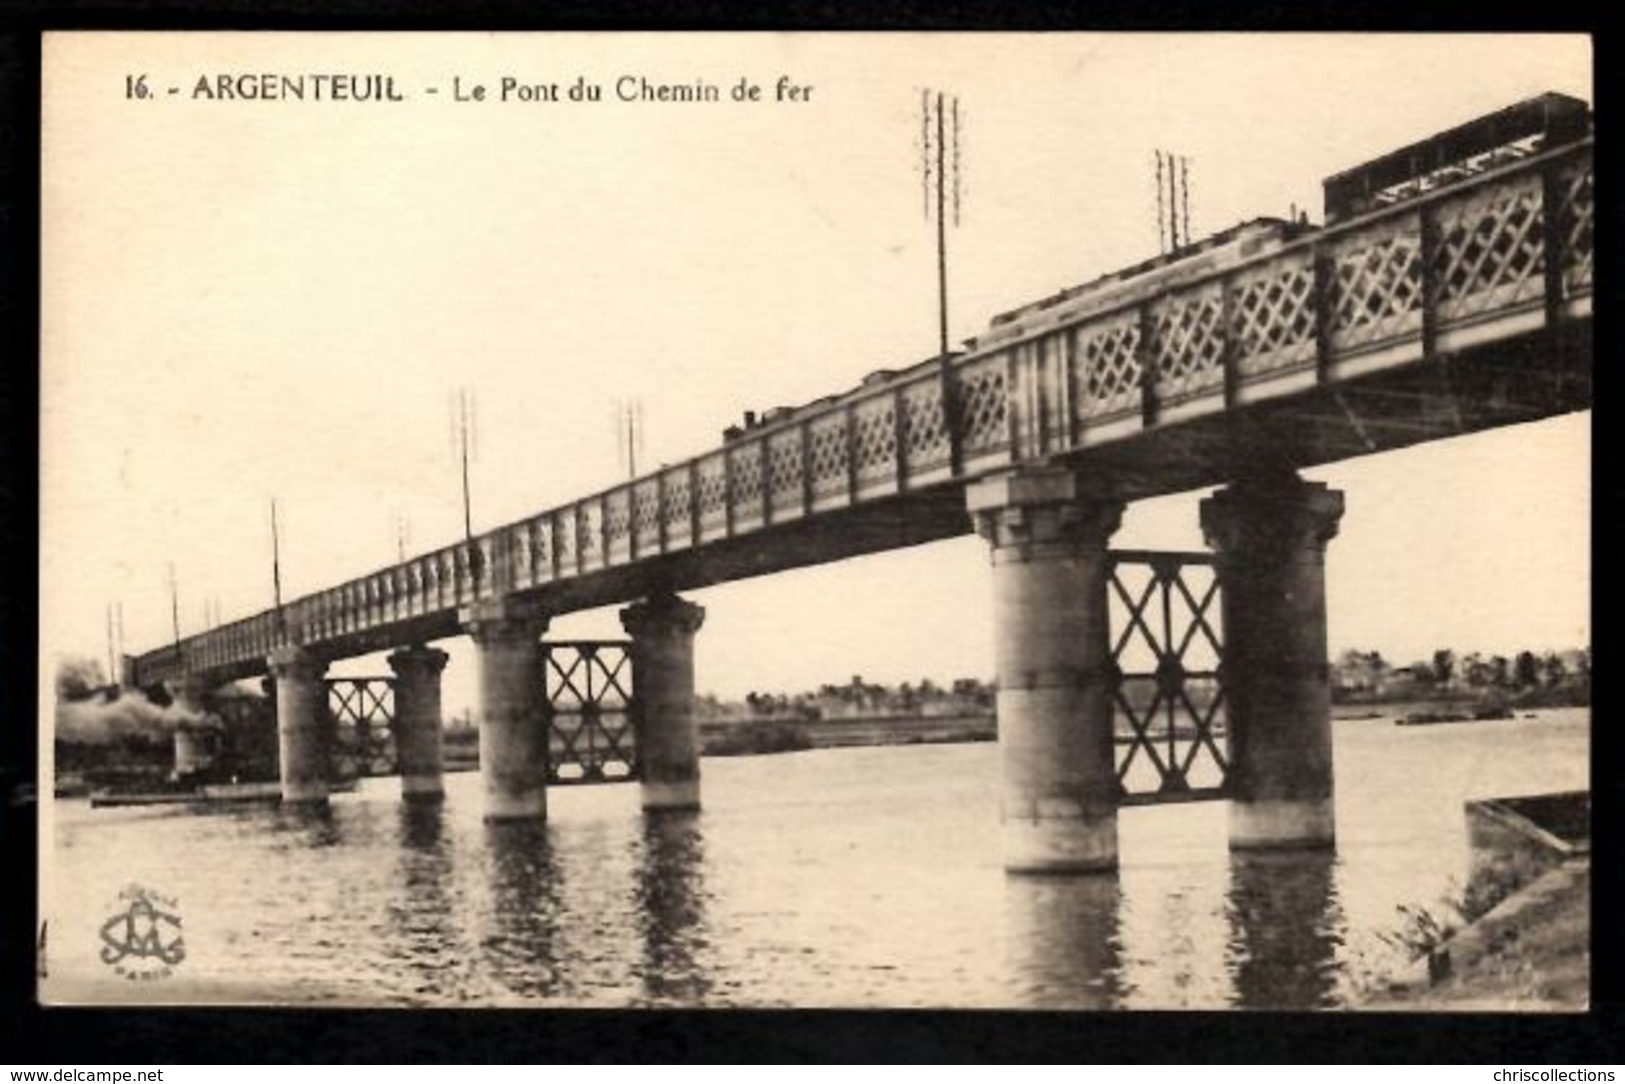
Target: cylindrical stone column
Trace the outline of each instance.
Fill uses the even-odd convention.
[[[171,778],[179,780],[193,776],[211,766],[214,759],[216,732],[205,715],[207,684],[198,674],[188,674],[163,682],[164,688],[171,701],[171,711],[182,719],[175,726],[172,736],[174,763]]]
[[[979,531],[992,545],[998,741],[1002,780],[1001,813],[1005,868],[1012,872],[1074,872],[1111,870],[1116,867],[1118,786],[1114,764],[1110,645],[1107,621],[1108,541],[1120,522],[1123,505],[1106,492],[1090,489],[1074,472],[1039,467],[982,480],[967,488],[967,504]]]
[[[480,767],[484,797],[484,817],[489,821],[546,818],[547,739],[543,700],[545,693],[539,641],[549,621],[537,607],[497,598],[465,608],[460,620],[475,642],[478,668],[477,709]]]
[[[174,778],[180,780],[188,778],[211,767],[214,763],[218,732],[213,727],[189,721],[178,725],[173,733]]]
[[[446,652],[420,645],[401,649],[390,655],[387,660],[396,676],[394,684],[395,734],[397,765],[400,774],[403,799],[409,801],[438,801],[444,797],[441,735],[441,674],[449,657]]]
[[[268,666],[275,681],[280,775],[282,801],[287,804],[322,804],[328,801],[329,759],[329,727],[325,681],[326,661],[297,645],[275,649],[268,658]]]
[[[1343,494],[1286,471],[1242,480],[1201,501],[1200,514],[1204,534],[1213,550],[1223,591],[1224,657],[1222,663],[1231,764],[1230,845],[1234,849],[1332,846],[1335,839],[1324,557],[1326,543],[1335,535],[1343,510]]]
[[[641,802],[644,810],[697,809],[700,805],[699,737],[694,712],[694,636],[704,622],[704,608],[672,595],[660,595],[620,611],[623,627],[632,638],[633,683],[638,704],[636,739],[641,775]]]

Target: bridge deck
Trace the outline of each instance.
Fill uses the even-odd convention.
[[[1129,499],[1216,485],[1269,461],[1303,467],[1590,407],[1594,144],[1587,138],[1323,229],[1282,231],[1279,243],[1232,249],[1228,261],[1192,259],[1147,288],[1037,305],[983,337],[970,352],[924,363],[766,422],[689,461],[292,602],[190,638],[135,659],[137,684],[148,685],[190,670],[222,680],[262,673],[271,648],[296,641],[340,658],[457,633],[457,607],[508,592],[539,597],[552,612],[563,613],[633,599],[658,586],[681,590],[963,534],[970,529],[960,490],[967,481],[1014,464],[1055,459],[1109,475]]]

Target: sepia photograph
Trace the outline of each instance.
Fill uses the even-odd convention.
[[[1594,171],[1592,41],[1582,34],[58,31],[40,44],[39,999],[44,1005],[454,1008],[1175,1010],[1582,1013],[1591,1008],[1591,454]]]

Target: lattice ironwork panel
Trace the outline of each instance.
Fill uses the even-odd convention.
[[[459,563],[458,549],[454,547],[440,553],[440,589],[444,603],[455,604],[459,601]]]
[[[894,477],[896,472],[896,424],[892,400],[888,396],[872,398],[858,404],[853,412],[856,472],[860,485]]]
[[[576,505],[577,543],[577,564],[580,569],[599,567],[604,560],[603,545],[603,510],[597,501],[585,501]]]
[[[1225,736],[1225,698],[1222,680],[1221,589],[1211,557],[1200,554],[1114,554],[1109,593],[1109,612],[1115,680],[1113,692],[1117,776],[1124,805],[1227,797],[1230,761],[1220,743]]]
[[[1140,410],[1142,403],[1139,317],[1137,312],[1129,311],[1088,322],[1072,330],[1076,383],[1079,390],[1076,412],[1080,420]]]
[[[726,520],[726,464],[722,455],[716,453],[700,461],[698,476],[698,505],[702,525],[708,528],[718,526]]]
[[[1440,322],[1449,322],[1528,302],[1541,302],[1544,297],[1544,241],[1540,177],[1530,176],[1479,189],[1463,197],[1442,203],[1437,210],[1438,244],[1432,256]]]
[[[622,641],[543,642],[546,718],[548,733],[548,780],[552,783],[598,783],[632,781],[639,777],[634,721],[635,704],[630,643]]]
[[[659,512],[660,485],[654,480],[646,480],[636,484],[633,490],[631,502],[632,531],[640,552],[646,552],[657,545],[660,531]]]
[[[330,634],[337,634],[342,632],[346,629],[347,586],[342,584],[328,591],[328,628]]]
[[[460,601],[473,598],[472,583],[472,573],[469,560],[470,552],[466,545],[458,545],[451,551],[452,570],[451,587],[454,600]],[[352,604],[357,600],[352,599]]]
[[[1231,282],[1230,329],[1237,370],[1244,377],[1298,367],[1314,361],[1316,346],[1313,252],[1306,249],[1238,273]]]
[[[1154,360],[1157,394],[1160,399],[1181,398],[1221,386],[1223,381],[1224,332],[1222,295],[1218,283],[1166,297],[1152,306],[1152,356]]]
[[[1578,162],[1559,174],[1563,201],[1559,212],[1560,236],[1562,240],[1564,292],[1565,296],[1591,289],[1593,276],[1594,163],[1590,155],[1582,162]]]
[[[525,587],[548,580],[548,574],[552,570],[547,558],[541,554],[541,521],[529,520],[513,529],[513,579]]]
[[[441,593],[441,563],[439,554],[431,554],[420,561],[424,595],[428,606],[439,608],[444,605]]]
[[[424,569],[421,561],[413,560],[404,571],[405,588],[407,595],[407,613],[418,614],[426,610],[426,597],[424,579]]]
[[[529,552],[532,582],[539,583],[549,581],[552,575],[552,526],[550,520],[544,517],[532,520],[528,526],[530,538]]]
[[[475,539],[471,561],[474,597],[481,597],[491,592],[497,567],[496,539],[492,536],[486,535]]]
[[[405,617],[419,612],[421,608],[421,593],[416,564],[397,567],[395,573],[398,589],[397,611],[399,616]]]
[[[341,779],[394,774],[397,770],[396,744],[393,732],[395,713],[393,680],[388,678],[343,678],[327,680],[327,709],[331,726],[331,767],[335,776]]]
[[[1422,285],[1419,227],[1415,218],[1403,217],[1347,238],[1333,247],[1332,299],[1333,347],[1343,349],[1374,344],[1417,333],[1421,324]]]
[[[575,508],[568,508],[555,513],[553,536],[560,568],[564,571],[573,571],[577,565],[578,535]]]
[[[439,608],[438,555],[430,554],[416,561],[418,579],[419,579],[422,604],[425,610]]]
[[[999,354],[955,369],[960,424],[962,428],[961,445],[967,455],[981,455],[1009,447],[1009,392],[1005,355]]]
[[[940,382],[934,379],[913,384],[903,389],[904,427],[906,460],[908,468],[915,472],[928,471],[948,464],[950,457],[950,445],[944,415]]]
[[[731,482],[731,502],[738,517],[754,517],[759,515],[761,510],[762,482],[761,460],[762,450],[759,441],[752,441],[747,444],[729,450]]]
[[[383,608],[386,619],[395,620],[402,616],[406,597],[405,574],[403,569],[394,568],[385,572],[382,577],[383,596]]]
[[[631,512],[630,491],[624,488],[608,493],[604,499],[604,534],[611,548],[619,548],[625,546],[630,530]]]
[[[686,470],[680,470],[664,475],[664,521],[669,533],[677,533],[686,536],[692,515],[690,476]],[[674,532],[672,528],[681,528]]]
[[[468,586],[467,549],[460,544],[451,548],[448,553],[447,569],[448,573],[446,585],[449,597],[455,602],[465,599],[469,593]]]
[[[815,420],[809,424],[810,454],[813,477],[813,488],[815,495],[826,495],[845,491],[848,485],[847,462],[847,423],[844,414],[836,413]]]
[[[769,438],[768,445],[769,487],[772,507],[777,510],[801,506],[802,499],[803,477],[801,430],[790,429],[776,433]]]

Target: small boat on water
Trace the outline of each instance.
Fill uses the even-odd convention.
[[[1508,707],[1497,705],[1484,705],[1466,710],[1455,710],[1414,712],[1396,719],[1395,724],[1401,726],[1434,725],[1432,724],[1511,719],[1516,716]]]

